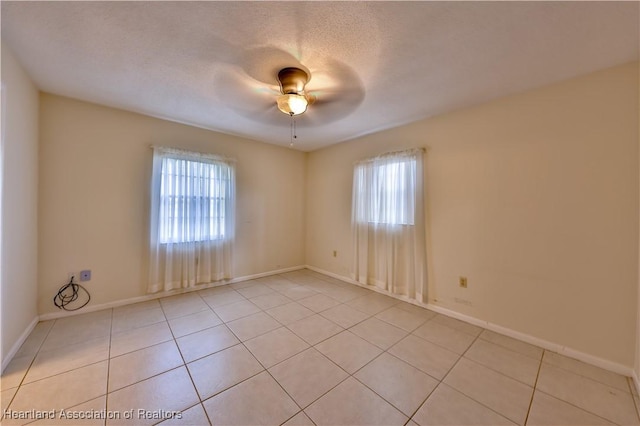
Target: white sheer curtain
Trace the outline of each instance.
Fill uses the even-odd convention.
[[[232,257],[234,238],[235,192],[235,161],[220,157],[161,147],[153,147],[153,170],[152,174],[150,232],[151,236],[150,269],[148,292],[165,291],[178,288],[191,287],[197,284],[232,278]]]
[[[421,302],[426,302],[426,245],[424,203],[423,170],[423,149],[414,149],[406,151],[391,153],[356,163],[354,171],[352,215],[352,224],[354,247],[354,267],[353,278],[362,284],[372,285],[395,294],[406,296]]]

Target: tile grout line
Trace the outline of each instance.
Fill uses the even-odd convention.
[[[53,328],[58,321],[56,318],[53,323],[47,332],[45,336],[35,352],[19,383],[16,387],[16,392],[15,392],[5,410],[9,410],[16,397],[24,384],[24,381],[37,357],[42,347],[49,336]],[[4,409],[0,419],[0,421],[4,419]],[[32,423],[38,420],[33,420],[33,422],[27,422]]]
[[[469,345],[462,354],[457,354],[449,349],[424,339],[426,341],[451,352],[459,356],[458,358],[452,367],[447,372],[440,381],[428,373],[416,367],[404,360],[387,351],[395,346],[395,345],[409,336],[420,337],[412,334],[414,332],[408,332],[405,336],[388,348],[384,350],[379,354],[357,370],[352,374],[350,376],[369,389],[375,394],[409,419],[404,423],[407,424],[411,421],[417,412],[444,380],[451,370],[452,371],[459,361],[464,355],[479,338],[481,333],[475,336],[473,341]],[[372,389],[365,383],[362,382],[354,375],[363,369],[385,353],[412,367],[432,378],[439,383],[433,389],[418,406],[410,416],[408,416],[392,403]],[[454,388],[452,388],[479,404],[494,412],[504,418],[507,419],[504,415],[481,403]],[[414,330],[429,322],[435,318],[435,316],[425,321],[417,327]],[[379,347],[354,333],[356,335],[379,349]],[[442,324],[443,326],[456,331],[460,331],[451,327]],[[375,314],[367,319],[373,318],[378,314]],[[461,332],[468,335],[471,335],[469,333]],[[390,306],[389,309],[393,307],[394,306]]]
[[[266,369],[264,370],[272,379],[289,398],[300,410],[301,411],[296,412],[291,418],[295,417],[295,415],[303,410],[298,403],[289,393],[271,373],[268,369],[264,368]],[[285,422],[289,420],[287,419],[282,423],[287,423]]]
[[[589,410],[578,406],[570,402],[548,393],[541,390],[537,389],[538,376],[544,362],[542,356],[540,363],[538,373],[533,389],[532,398],[533,400],[533,395],[536,391],[542,393],[569,405],[577,409],[597,417],[612,424],[616,424],[613,421]],[[532,386],[511,377],[499,371],[471,359],[466,359],[488,369],[496,373],[529,387],[533,387]],[[597,381],[569,370],[563,369],[568,372],[589,380],[593,381],[598,384],[611,387],[610,386]],[[473,398],[456,389],[459,392],[479,403],[480,403]],[[527,413],[527,417],[525,420],[525,425],[528,418],[532,400]],[[557,367],[551,364],[550,363],[551,367]],[[507,418],[499,413],[503,417]],[[619,389],[612,387],[613,388],[619,390]],[[486,407],[483,403],[482,405]]]
[[[26,383],[20,386],[20,387],[29,385],[41,382],[45,380],[60,376],[74,371],[83,368],[90,366],[92,366],[108,360],[106,359],[101,359],[103,360],[96,361],[77,367],[58,373],[32,381],[33,382]],[[17,385],[16,387],[10,388],[9,389],[17,388]]]
[[[109,349],[107,349],[107,379],[105,385],[104,405],[104,409],[108,411],[109,409],[109,377],[111,374],[111,334],[113,331],[113,318],[114,314],[113,312],[113,308],[111,308],[111,320],[109,323]],[[107,422],[106,415],[105,417],[103,425],[106,426]]]
[[[350,374],[339,365],[334,362],[323,353],[317,349],[313,346],[310,348],[313,349],[317,352],[323,357],[327,359],[330,363],[334,365],[341,370],[346,374],[345,378],[341,380],[325,392],[320,395],[309,403],[303,408],[300,410],[315,424],[316,424],[310,416],[306,414],[304,410],[308,408],[320,399],[344,382],[353,376]]]
[[[486,405],[460,390],[444,382],[445,380],[454,369],[460,361],[478,339],[480,339],[480,332],[463,353],[459,357],[455,364],[448,371],[436,387],[433,392],[442,384],[447,386],[459,393],[470,399],[476,403],[484,407],[500,416],[506,420],[513,421],[505,415],[497,411],[493,408]],[[412,417],[413,417],[426,401],[428,397],[413,414]],[[505,377],[515,380],[510,377],[498,372],[495,372]],[[469,360],[468,357],[464,359]],[[484,365],[477,363],[482,366]],[[476,362],[471,360],[469,361]]]
[[[524,356],[532,360],[535,360],[540,362],[539,370],[543,363],[564,371],[581,377],[588,380],[607,387],[625,392],[627,392],[609,384],[575,371],[544,361],[544,352],[555,353],[541,348],[543,350],[543,354],[539,360],[531,356],[525,355],[519,352],[493,342],[483,339],[479,334],[479,339],[491,344],[498,346],[513,353]],[[494,368],[483,363],[470,358],[467,359],[493,371],[527,386],[532,387],[531,385],[508,375]]]
[[[228,327],[226,328],[238,339],[239,343],[235,345],[231,346],[232,347],[242,345],[245,349],[256,361],[262,368],[262,370],[243,380],[219,392],[212,395],[205,400],[208,400],[217,396],[239,385],[239,384],[251,379],[264,372],[266,372],[273,381],[277,383],[277,384],[282,390],[300,410],[295,413],[291,418],[295,417],[298,413],[302,411],[302,409],[296,401],[276,379],[260,360],[255,356],[247,346],[244,341],[241,340],[239,336],[234,333],[233,330]],[[204,402],[201,397],[191,375],[187,367],[187,372],[189,372],[189,377],[190,377],[197,394],[201,404]],[[275,318],[272,318],[281,325],[277,328],[275,330],[282,328],[288,329],[287,327]],[[210,424],[214,424],[209,417],[209,412],[208,414],[206,409],[204,411]],[[262,336],[274,330],[270,330],[266,332],[253,337],[251,338],[253,339],[257,337]],[[267,312],[258,306],[261,312],[267,313]],[[299,352],[286,359],[289,359],[296,355],[302,352]],[[226,348],[217,352],[223,352],[221,351],[225,350],[230,348]],[[226,325],[226,321],[222,323]],[[296,337],[301,338],[297,334]],[[286,423],[289,419],[286,419],[285,422]],[[206,355],[204,358],[210,355]],[[250,338],[246,341],[251,340]],[[247,317],[242,317],[243,319]],[[247,316],[254,315],[252,314]],[[283,362],[287,360],[283,360]],[[203,407],[204,410],[204,404]],[[254,312],[257,313],[259,312]],[[300,339],[303,340],[305,339]],[[186,363],[185,366],[186,368]]]
[[[360,311],[348,305],[345,302],[341,304],[364,314],[368,316],[362,320],[350,326],[349,328],[345,328],[338,333],[335,334],[314,345],[311,346],[312,349],[316,350],[319,354],[325,358],[334,365],[335,365],[340,369],[345,372],[347,376],[342,380],[312,401],[303,408],[302,412],[307,408],[314,404],[317,401],[337,387],[342,383],[350,378],[352,378],[364,386],[396,410],[403,416],[407,417],[407,421],[405,424],[411,421],[412,416],[408,416],[389,401],[381,395],[359,380],[355,375],[356,373],[360,371],[373,362],[385,353],[412,367],[418,369],[405,361],[396,357],[392,354],[388,353],[388,349],[394,346],[397,342],[392,345],[387,349],[383,349],[363,338],[349,330],[354,327],[363,322],[373,318],[381,312],[384,312],[385,310],[393,308],[395,304],[383,309],[379,312],[372,315],[368,313]],[[380,353],[366,363],[351,374],[338,365],[319,350],[315,346],[327,340],[345,331],[350,331],[353,335],[362,339],[373,346],[378,349],[382,349]],[[416,327],[414,330],[418,328],[427,322],[434,318],[433,317],[426,320]],[[404,339],[412,333],[409,331],[402,329],[404,331],[408,333],[399,340],[400,341]],[[295,356],[305,351],[302,351],[297,354],[290,357],[286,359],[289,359]],[[430,377],[434,377],[424,372],[423,373]],[[392,324],[383,321],[387,324],[397,327]],[[286,361],[285,359],[276,365]],[[432,394],[433,390],[427,397]],[[329,308],[325,310],[332,309],[333,308]],[[315,313],[318,315],[321,313]],[[419,408],[423,404],[420,404]],[[341,327],[338,323],[337,325]],[[422,370],[418,370],[422,372]],[[436,381],[438,380],[434,378]]]
[[[640,406],[638,405],[638,401],[639,399],[635,396],[633,387],[631,386],[634,386],[633,380],[630,376],[627,380],[628,385],[631,395],[636,411],[636,415],[640,423]]]
[[[180,350],[180,346],[176,340],[189,336],[215,328],[219,327],[223,327],[231,333],[238,341],[238,342],[222,349],[216,350],[213,352],[205,354],[187,362],[185,359],[185,366],[196,361],[202,360],[202,359],[212,355],[216,354],[241,343],[240,341],[229,327],[228,328],[224,322],[215,326],[204,329],[197,332],[192,333],[188,335],[178,337],[178,339],[174,339],[177,347],[183,360],[182,351]],[[168,341],[157,343],[159,344],[151,345],[154,346],[171,341],[172,340],[166,340]]]
[[[544,348],[543,351],[542,356],[540,359],[536,376],[533,387],[533,391],[531,395],[530,401],[525,418],[524,425],[526,425],[528,421],[531,411],[533,404],[534,397],[537,389],[537,386],[540,375],[541,370],[545,352]]]
[[[446,373],[438,382],[439,382],[434,391],[442,384],[451,372],[457,366],[460,361],[473,345],[479,338],[479,333],[474,339],[463,352],[463,353],[459,355],[456,361]],[[426,401],[429,398],[427,397],[418,408],[412,415],[411,417],[413,417]],[[471,399],[475,401],[472,397]],[[458,391],[461,393],[463,392]]]
[[[265,371],[272,379],[282,390],[290,399],[300,410],[298,411],[289,418],[292,418],[300,412],[303,411],[299,404],[295,400],[273,376],[271,373],[265,366],[251,351],[245,344],[245,341],[243,341],[236,335],[240,343],[251,356],[262,366],[263,370],[240,382],[233,385],[217,394],[210,396],[212,398],[220,394],[229,390],[243,382],[251,379],[255,377]],[[281,324],[281,327],[269,331],[253,337],[254,338],[267,334],[269,332],[277,330],[281,328],[289,329],[283,324],[281,322],[274,318],[273,319],[277,322]],[[283,362],[304,351],[302,351],[282,361]],[[268,313],[266,312],[260,308],[261,312]],[[211,424],[214,423],[209,419]],[[234,334],[233,330],[229,330]],[[303,341],[300,337],[295,335]],[[286,419],[285,422],[290,419]],[[250,338],[246,341],[251,340]]]
[[[529,358],[533,360],[538,360],[538,358],[530,355],[525,354],[517,350],[493,341],[487,339],[482,337],[482,334],[484,334],[484,331],[492,331],[487,329],[483,329],[483,332],[480,333],[479,338],[485,342],[486,342],[499,347],[500,348],[516,354],[522,356]],[[510,337],[509,336],[505,336],[518,342],[523,343],[530,345],[530,344],[521,341]],[[544,349],[534,345],[531,345],[532,347],[542,349],[540,350],[544,351]],[[540,359],[542,359],[542,355],[541,357]]]
[[[109,330],[109,345],[107,353],[108,354],[107,363],[107,371],[105,387],[105,409],[108,413],[109,391],[110,365],[111,363],[111,352],[112,336],[113,326],[114,310],[115,309],[111,308],[111,318]],[[106,415],[104,420],[103,425],[106,426]]]
[[[467,360],[479,365],[503,376],[531,388],[533,387],[532,385],[522,381],[509,375],[504,372],[498,370],[491,366],[489,366],[481,362],[471,358],[466,358]],[[540,369],[540,366],[537,368]]]
[[[259,335],[245,341],[239,341],[255,359],[262,366],[265,371],[271,368],[296,356],[312,347],[308,342],[296,335],[284,325],[282,326]],[[282,328],[294,334],[298,338],[302,341],[309,346],[298,352],[288,357],[269,367],[266,367],[257,357],[244,343],[259,337],[264,336],[269,333],[282,329]]]
[[[164,316],[175,345],[181,358],[183,363],[182,365],[167,371],[171,371],[183,367],[187,373],[197,397],[199,402],[190,407],[188,407],[183,411],[185,411],[197,405],[201,405],[207,419],[207,420],[211,426],[212,423],[210,419],[206,410],[202,404],[202,398],[196,386],[183,354],[178,343],[174,333],[170,325],[169,320],[163,306],[160,301],[160,306]],[[198,293],[198,296],[205,304],[208,308],[212,310],[206,302],[202,298]],[[166,373],[166,371],[156,375],[157,376]]]
[[[412,365],[406,361],[386,351],[382,353],[386,354],[415,369],[423,373],[437,382],[436,386],[428,393],[424,399],[410,415],[406,415],[403,411],[402,414],[408,417],[406,424],[410,421],[412,421],[413,417],[422,406],[429,398],[438,387],[440,384],[442,382],[430,374],[423,371]],[[378,395],[390,404],[393,405],[393,404],[385,399],[380,395]],[[376,394],[375,390],[371,389]],[[354,379],[358,380],[355,376]],[[369,387],[364,383],[362,384]]]
[[[346,373],[347,377],[313,401],[307,405],[307,407],[311,406],[315,402],[334,389],[349,378],[352,378],[364,386],[404,416],[408,418],[406,424],[410,422],[415,412],[410,416],[408,416],[392,403],[369,386],[358,379],[355,375],[360,371],[380,357],[384,354],[386,354],[395,358],[411,367],[416,369],[437,381],[438,379],[423,371],[403,360],[388,352],[389,349],[412,334],[409,332],[398,341],[393,344],[387,349],[383,349],[365,339],[350,331],[350,329],[367,320],[373,318],[379,313],[391,308],[396,305],[392,305],[381,311],[366,318],[350,327],[343,330],[344,331],[349,331],[357,337],[362,339],[378,349],[382,349],[382,352],[377,355],[351,374],[338,365],[319,350],[315,348],[315,344],[313,347],[317,351],[335,365],[336,365]],[[414,330],[418,328],[433,318],[430,318],[417,326]],[[426,401],[433,391],[432,390],[425,400]],[[418,409],[423,405],[424,401],[418,407]],[[348,306],[352,309],[356,310],[358,309]],[[403,331],[407,330],[402,329]],[[328,338],[324,340],[330,339]]]
[[[26,384],[36,383],[47,379],[65,374],[83,368],[101,363],[107,360],[107,386],[108,384],[108,373],[109,357],[105,360],[101,360],[97,361],[65,371],[46,377],[45,377]],[[94,400],[104,395],[99,395],[98,397],[78,402],[77,404],[68,407],[64,407],[61,409],[67,410],[76,406]],[[40,348],[46,339],[53,328],[53,324],[47,335],[40,346]],[[38,419],[34,419],[31,421],[24,424],[32,424],[38,421]],[[104,394],[105,398],[105,411],[106,407],[107,397],[108,393]],[[106,425],[106,419],[104,419],[104,425]],[[40,349],[39,349],[36,355],[40,353]],[[110,322],[110,330],[111,328],[111,320]],[[109,342],[110,340],[110,333],[109,335]],[[113,308],[107,308],[111,310]],[[110,314],[113,316],[113,313]],[[35,362],[35,355],[34,360]],[[26,372],[25,377],[26,379]]]
[[[138,384],[150,379],[154,378],[171,371],[176,370],[184,365],[177,365],[179,366],[172,367],[168,369],[139,380],[113,390],[110,393],[116,392]],[[165,341],[140,350],[151,348],[171,341]],[[123,355],[119,355],[119,357]]]
[[[569,369],[561,366],[544,361],[544,356],[541,362],[544,362],[550,366],[578,376],[601,385],[611,388],[625,392],[628,392],[625,390],[623,390],[617,387],[587,375]],[[564,356],[564,355],[551,351],[544,349],[544,352],[552,353],[557,355]],[[581,362],[581,361],[565,356],[571,360]],[[601,370],[614,374],[618,374],[603,369]],[[626,379],[628,377],[620,375],[622,377]],[[633,393],[630,389],[631,396],[633,396]],[[601,367],[597,367],[594,366],[592,367],[599,368]]]
[[[336,333],[329,336],[313,344],[303,338],[295,333],[295,331],[290,329],[288,326],[284,326],[286,328],[294,334],[312,347],[325,341],[341,333],[348,329],[345,329],[338,325],[334,323],[331,323],[341,328],[341,330]],[[306,317],[309,318],[311,317]],[[307,318],[302,318],[305,319]]]
[[[593,412],[588,410],[589,409],[582,408],[576,405],[571,402],[564,400],[545,391],[539,389],[535,389],[535,391],[543,394],[549,397],[553,398],[574,408],[581,411],[598,418],[609,424],[614,425],[619,425],[611,420]]]
[[[536,390],[532,386],[518,380],[492,368],[486,366],[474,360],[469,358],[464,359],[479,366],[487,369],[506,378],[532,389],[532,392]],[[471,399],[477,403],[491,410],[510,421],[515,422],[503,414],[470,396],[458,389],[452,386],[445,383],[448,386],[460,393]]]
[[[438,347],[446,350],[462,357],[464,353],[466,353],[469,348],[479,339],[479,334],[475,336],[469,333],[463,332],[460,331],[448,326],[436,323],[437,324],[446,327],[451,330],[460,332],[466,335],[474,338],[469,345],[461,355],[451,349],[438,343],[425,338],[413,333],[417,330],[417,329],[428,323],[432,321],[434,317],[429,319],[414,330],[409,332],[408,336],[410,335],[420,339],[434,345]]]
[[[230,347],[241,345],[247,350],[247,351],[258,363],[263,369],[257,373],[234,384],[234,385],[214,394],[207,398],[203,401],[201,396],[194,382],[188,367],[187,370],[200,401],[201,405],[205,401],[215,397],[225,392],[242,383],[251,379],[264,372],[266,372],[278,385],[300,410],[295,413],[291,418],[295,417],[298,413],[303,412],[302,408],[299,405],[291,396],[273,376],[261,361],[257,359],[253,353],[249,349],[245,344],[235,332],[226,325],[228,323],[223,321],[221,325],[225,325],[226,328],[238,339],[239,343]],[[264,335],[270,332],[278,329],[283,328],[291,332],[286,325],[274,318],[264,310],[258,306],[258,307],[262,313],[266,313],[278,323],[281,325],[277,329],[267,331],[251,338],[252,339],[247,339],[247,341]],[[232,322],[244,318],[246,318],[259,312],[255,312],[255,313],[229,321]],[[297,355],[305,350],[310,348],[306,348],[302,351],[297,353],[280,362],[283,362]],[[211,425],[212,423],[210,418],[205,408],[205,413]],[[250,299],[246,298],[245,296],[238,292],[245,300],[250,301]],[[213,353],[218,353],[230,348],[229,347]],[[202,359],[213,354],[208,354],[198,359]],[[308,343],[296,335],[296,337],[300,338],[303,342]],[[213,308],[210,308],[213,312]],[[288,418],[285,422],[289,420]],[[181,350],[180,352],[182,357]],[[238,291],[234,289],[236,292]],[[271,289],[275,291],[277,290]],[[193,362],[197,360],[193,360]],[[185,366],[186,368],[186,361]],[[266,285],[267,284],[261,284]],[[184,356],[183,359],[184,362]]]
[[[289,419],[288,418],[285,422],[296,416],[296,415],[300,413],[304,413],[307,418],[309,418],[315,425],[315,422],[308,416],[304,410],[309,407],[324,396],[325,395],[330,392],[342,383],[347,380],[351,377],[353,378],[360,383],[353,375],[346,371],[340,366],[338,365],[330,359],[324,354],[316,348],[314,347],[317,345],[310,345],[310,347],[309,348],[305,348],[304,350],[297,353],[286,359],[279,362],[270,368],[271,368],[288,360],[300,354],[301,353],[306,351],[310,349],[313,349],[326,359],[331,363],[336,366],[340,369],[345,372],[346,376],[343,380],[340,381],[332,387],[325,392],[320,395],[315,399],[313,400],[303,408],[298,404],[295,400],[278,381],[271,373],[266,367],[265,370],[280,387],[289,397],[300,409],[300,410]],[[275,318],[273,319],[275,320],[281,324],[284,328],[290,331],[295,335],[306,343],[309,344],[306,341],[296,334],[291,330],[284,324],[279,321]],[[240,342],[242,343],[249,352],[255,359],[255,357],[251,351],[247,348],[243,341]],[[349,329],[343,329],[339,333],[335,333],[337,334],[341,333]],[[238,385],[240,383],[237,383],[237,384],[227,389],[224,391],[228,390],[233,387]],[[380,356],[384,351],[377,355],[374,359]],[[336,336],[334,335],[329,337],[324,340],[328,340],[330,338]],[[256,359],[260,365],[264,366],[260,361]],[[255,336],[254,338],[266,334],[267,332],[265,333],[259,335],[259,336]],[[367,317],[367,318],[362,320],[361,322],[366,320],[370,318],[371,317]],[[300,319],[298,320],[301,320],[309,317],[305,317]],[[314,315],[319,315],[319,313],[314,313]],[[312,296],[308,296],[308,297],[312,297],[316,295],[310,295]],[[391,404],[390,405],[397,409],[396,407]],[[388,403],[388,401],[387,401],[383,398],[384,401]],[[317,292],[317,294],[323,294],[318,292]],[[296,300],[294,300],[294,302],[299,302]],[[305,298],[302,298],[298,300],[301,300]],[[263,310],[263,312],[267,313],[267,312]],[[353,326],[360,324],[358,323]],[[322,342],[318,342],[317,344],[321,343]],[[292,281],[295,285],[296,283]],[[337,325],[341,327],[338,323]],[[356,372],[360,370],[359,368]],[[256,375],[261,373],[261,372],[256,374]],[[246,379],[244,381],[248,380],[250,379]],[[373,361],[373,359],[370,361],[369,362]],[[368,363],[364,365],[366,366]],[[251,377],[255,377],[255,374],[254,376]],[[220,392],[221,393],[225,391]],[[340,305],[335,305],[338,306]],[[351,308],[354,309],[356,308]],[[361,367],[362,368],[365,366]]]
[[[311,420],[309,416],[304,413],[304,409],[303,411],[302,409],[296,413],[292,416],[287,419],[282,423],[281,422],[280,426],[284,426],[287,422],[291,421],[292,419],[300,414],[304,415],[305,416],[311,421],[314,426],[316,426],[316,423]]]
[[[201,401],[202,403],[220,395],[225,392],[235,387],[236,386],[249,380],[266,371],[265,369],[262,370],[254,374],[239,381],[233,385],[230,386],[222,390],[218,391],[202,400]],[[240,343],[237,344],[232,346],[226,349],[228,349],[241,345],[242,344]]]
[[[406,414],[397,407],[395,405],[366,384],[359,380],[355,375],[357,373],[362,370],[384,354],[391,356],[425,374],[429,377],[437,381],[434,377],[392,354],[387,352],[387,350],[396,345],[395,344],[386,350],[384,350],[379,354],[349,376],[364,386],[407,418],[407,420],[404,424],[408,424],[412,419],[413,415],[415,415],[415,412],[410,415]],[[425,400],[430,396],[437,386],[428,394]],[[424,402],[422,402],[416,410],[420,408]]]
[[[594,412],[587,408],[581,407],[571,402],[557,396],[549,393],[542,390],[537,389],[537,380],[535,390],[560,401],[582,411],[599,418],[603,420],[612,424],[617,424],[612,420]],[[579,373],[546,362],[547,365],[580,377],[581,378],[595,383],[601,386],[605,386],[614,389],[621,390],[615,387]],[[544,353],[548,352],[551,353],[556,353],[545,349],[543,355],[540,368],[542,368],[542,364],[545,363],[544,358]],[[632,391],[631,396],[635,407],[636,404]],[[638,414],[638,410],[636,410],[636,415],[640,420],[640,416]]]
[[[34,353],[33,357],[26,370],[18,385],[17,384],[18,389],[16,392],[17,395],[18,390],[24,385],[29,383],[24,383],[24,379],[25,380],[29,372],[33,366],[38,355],[40,354],[42,347],[49,336],[54,327],[58,320],[56,319],[47,333],[45,337],[38,347],[37,351]],[[29,382],[32,383],[34,382]]]

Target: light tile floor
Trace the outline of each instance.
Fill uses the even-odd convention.
[[[1,377],[2,411],[11,410],[1,424],[62,424],[103,425],[122,424],[205,425],[209,424],[326,425],[423,425],[559,425],[640,424],[638,409],[639,399],[628,378],[583,363],[510,338],[307,270],[303,270],[76,316],[38,324]],[[56,419],[34,420],[33,415],[48,415],[54,409]],[[32,416],[27,419],[12,418],[21,412]],[[60,419],[62,409],[67,417],[84,416],[78,419]],[[180,415],[164,421],[177,411]]]

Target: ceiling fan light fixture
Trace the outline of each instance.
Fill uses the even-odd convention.
[[[307,98],[303,95],[291,93],[278,96],[277,101],[277,105],[279,110],[288,115],[298,115],[303,113],[306,111],[308,104]]]

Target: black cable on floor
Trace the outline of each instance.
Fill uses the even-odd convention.
[[[59,309],[63,309],[67,311],[73,311],[78,310],[85,306],[89,303],[90,299],[90,295],[88,291],[82,286],[78,284],[73,282],[75,276],[72,276],[69,282],[65,285],[61,287],[53,299],[54,303]],[[75,301],[79,298],[79,289],[85,292],[87,296],[87,301],[80,306],[72,309],[67,307],[67,305]]]

